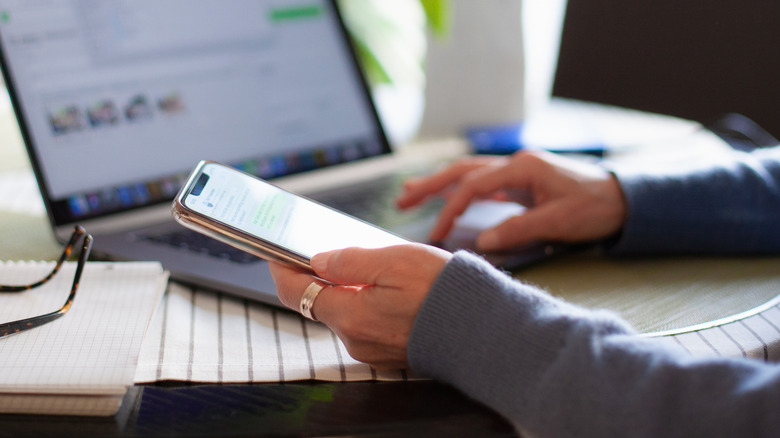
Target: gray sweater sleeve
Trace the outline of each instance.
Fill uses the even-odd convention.
[[[584,310],[554,298],[534,287],[517,282],[470,253],[460,252],[443,269],[422,306],[415,322],[408,346],[409,362],[416,372],[448,383],[496,410],[512,422],[519,431],[535,437],[610,437],[614,436],[665,437],[777,436],[780,430],[780,366],[751,360],[694,358],[682,351],[636,335],[624,322],[609,313]]]
[[[763,254],[780,252],[780,146],[748,153],[734,152],[733,156],[718,161],[689,163],[657,169],[643,169],[640,173],[617,167],[611,170],[617,177],[626,198],[629,214],[621,236],[610,250],[615,254],[693,253],[726,254]]]

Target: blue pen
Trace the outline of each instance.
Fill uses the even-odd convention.
[[[466,136],[474,153],[479,154],[507,155],[522,149],[531,148],[522,140],[523,130],[523,123],[510,125],[475,127],[466,130]],[[556,153],[569,154],[582,154],[591,155],[602,159],[606,152],[606,146],[602,143],[587,143],[581,144],[539,147],[532,147],[536,149],[541,149]]]

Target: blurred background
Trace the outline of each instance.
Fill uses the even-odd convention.
[[[356,44],[361,61],[372,88],[376,104],[389,135],[398,144],[412,139],[462,135],[465,126],[516,123],[549,98],[566,0],[397,0],[339,0],[347,26]]]

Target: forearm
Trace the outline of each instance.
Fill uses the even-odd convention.
[[[751,154],[735,153],[733,162],[685,168],[665,169],[636,173],[618,168],[614,170],[625,196],[629,213],[620,237],[610,250],[616,254],[688,253],[711,254],[763,254],[780,253],[780,158],[780,146]]]
[[[417,372],[448,382],[503,414],[521,430],[533,436],[756,436],[763,432],[780,430],[780,421],[772,419],[780,404],[780,378],[776,369],[762,363],[694,360],[681,351],[669,350],[655,342],[636,336],[624,322],[608,314],[591,312],[557,300],[530,286],[519,284],[466,254],[460,252],[440,275],[418,315],[409,344],[409,362]]]

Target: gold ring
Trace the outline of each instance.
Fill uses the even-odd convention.
[[[313,316],[312,311],[313,306],[316,299],[319,294],[325,287],[315,282],[313,282],[308,285],[301,298],[299,306],[299,310],[302,315],[307,318],[313,321],[317,321],[317,319]]]

